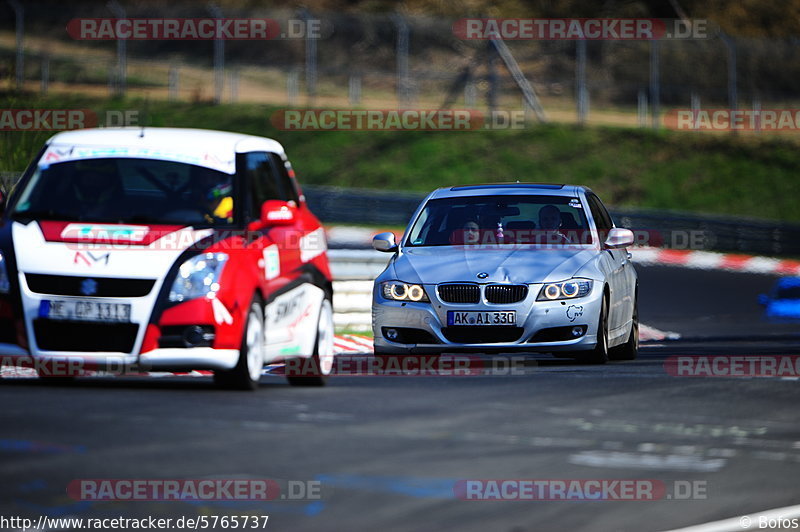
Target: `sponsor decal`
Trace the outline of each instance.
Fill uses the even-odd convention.
[[[108,265],[110,258],[110,253],[100,254],[96,255],[89,251],[82,252],[80,251],[76,251],[73,260],[73,264],[82,264],[91,267],[95,263],[100,262]]]
[[[577,318],[583,316],[583,306],[577,305],[569,305],[566,310],[566,315],[570,322],[574,322]]]
[[[277,278],[280,274],[280,253],[278,245],[274,244],[267,247],[263,250],[263,264],[265,279],[270,280]]]
[[[134,242],[142,242],[150,229],[146,226],[132,226],[101,224],[92,224],[70,223],[62,231],[60,235],[61,239],[82,240],[104,240]]]
[[[139,158],[164,160],[185,163],[209,168],[230,174],[235,173],[235,161],[233,157],[204,151],[195,153],[180,152],[151,147],[123,146],[106,147],[100,146],[75,146],[51,145],[42,157],[42,163],[59,162],[80,159],[109,158]]]

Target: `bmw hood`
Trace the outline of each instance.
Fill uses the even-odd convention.
[[[468,282],[529,283],[554,282],[571,278],[589,261],[598,253],[597,249],[589,247],[578,248],[552,249],[537,248],[532,246],[506,249],[471,249],[467,247],[433,247],[405,248],[403,253],[396,258],[393,265],[396,278],[401,281],[428,284],[437,284],[443,282],[464,281]]]

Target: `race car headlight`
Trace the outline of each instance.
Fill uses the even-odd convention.
[[[9,277],[8,276],[6,262],[2,252],[0,252],[0,294],[5,294],[9,293],[10,287]]]
[[[423,302],[430,302],[422,285],[403,283],[398,281],[382,282],[382,294],[384,298],[391,300],[400,301]]]
[[[170,302],[180,302],[201,297],[213,298],[220,287],[219,280],[228,258],[227,253],[205,253],[193,257],[183,263],[180,267],[170,290],[169,297]]]
[[[537,301],[548,301],[564,299],[572,299],[582,297],[586,295],[591,291],[592,285],[592,280],[586,279],[571,279],[571,280],[555,283],[550,283],[543,286],[537,298]]]

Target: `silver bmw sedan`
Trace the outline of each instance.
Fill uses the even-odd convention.
[[[626,248],[634,242],[632,231],[616,227],[600,199],[585,186],[515,183],[444,187],[434,191],[421,202],[399,243],[392,232],[375,235],[372,245],[376,250],[393,254],[385,270],[376,278],[373,291],[372,323],[376,356],[427,355],[468,352],[495,353],[540,352],[602,364],[610,359],[633,360],[638,351],[637,276]]]

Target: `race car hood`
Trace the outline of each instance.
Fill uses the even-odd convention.
[[[212,234],[212,229],[196,230],[190,227],[73,223],[45,221],[24,223],[14,221],[12,228],[17,267],[20,273],[37,273],[54,275],[156,279],[164,276],[181,253],[200,240]]]
[[[490,249],[473,249],[467,246],[405,248],[403,253],[393,262],[397,280],[427,284],[437,284],[442,282],[535,283],[563,281],[570,278],[597,253],[596,249],[589,247],[573,247],[558,249],[528,246]]]

